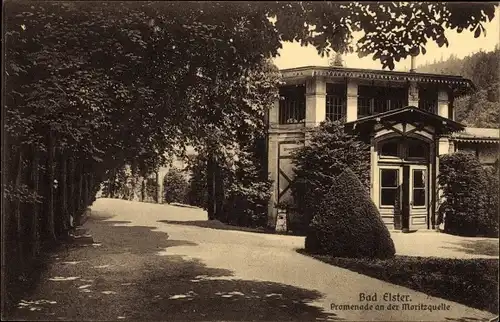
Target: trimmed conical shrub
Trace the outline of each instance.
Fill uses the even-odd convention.
[[[329,255],[337,257],[364,258],[376,258],[383,259],[393,257],[395,253],[395,248],[389,232],[381,218],[378,210],[361,182],[348,167],[336,178],[332,187],[321,202],[315,213],[306,237],[305,248],[309,253]]]

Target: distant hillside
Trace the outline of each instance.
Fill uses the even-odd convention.
[[[499,63],[500,61],[500,47],[497,45],[495,50],[490,52],[479,52],[459,60],[454,54],[449,59],[420,66],[416,69],[419,72],[458,75],[471,79],[477,87],[477,93],[457,99],[454,101],[457,121],[461,122],[469,126],[480,127],[487,127],[496,128],[500,127],[500,101],[499,103],[500,77]]]

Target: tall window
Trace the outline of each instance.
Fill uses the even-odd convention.
[[[377,114],[391,110],[401,108],[407,105],[407,89],[402,87],[393,87],[371,86],[358,86],[358,117],[367,116]]]
[[[395,204],[399,187],[399,169],[381,169],[380,175],[381,179],[380,192],[380,199],[381,197],[380,204],[382,206],[394,206]]]
[[[426,183],[425,185],[426,179],[426,171],[422,169],[414,169],[413,172],[413,206],[416,207],[424,207],[426,204]]]
[[[419,88],[419,108],[432,113],[437,113],[438,93],[438,87],[436,86],[428,85],[424,85]]]
[[[327,83],[326,108],[326,120],[333,121],[341,120],[345,120],[346,112],[346,84],[335,84]]]
[[[285,86],[280,89],[279,116],[279,124],[296,124],[305,122],[305,85],[293,85],[291,86]]]

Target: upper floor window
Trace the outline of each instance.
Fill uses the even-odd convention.
[[[380,155],[383,157],[398,157],[399,155],[399,142],[395,140],[391,140],[381,145],[380,151]]]
[[[419,140],[412,139],[408,139],[410,140],[407,140],[407,158],[418,158],[423,159],[427,157],[428,147],[425,143]]]
[[[333,121],[341,120],[345,120],[346,112],[346,84],[337,84],[327,83],[326,90],[326,120]]]
[[[419,88],[419,108],[432,113],[437,113],[438,92],[438,88],[435,86],[428,85],[424,85]]]
[[[298,85],[286,86],[280,88],[279,115],[279,124],[296,124],[305,122],[305,87],[302,83],[302,85]]]
[[[394,139],[390,139],[379,143],[378,147],[380,159],[393,159],[395,158],[403,160],[426,160],[428,157],[429,149],[429,145],[423,141],[413,138],[398,138]]]
[[[402,87],[366,86],[362,85],[358,87],[358,118],[371,115],[377,114],[391,110],[401,108],[407,105],[407,89]]]

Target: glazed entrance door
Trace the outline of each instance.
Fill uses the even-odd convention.
[[[406,231],[419,228],[425,228],[427,225],[428,201],[428,168],[424,165],[404,165],[403,168],[402,219],[402,229]]]
[[[409,165],[410,177],[409,183],[410,187],[409,194],[410,208],[410,229],[423,228],[427,228],[428,200],[429,191],[428,186],[428,167],[424,165]]]

